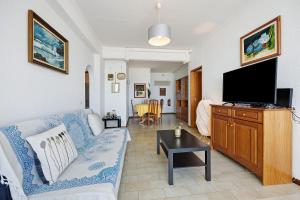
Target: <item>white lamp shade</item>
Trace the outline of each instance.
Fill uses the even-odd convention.
[[[157,46],[164,46],[170,43],[171,41],[171,31],[170,27],[166,24],[154,24],[156,25],[152,25],[148,30],[148,42],[150,45]]]

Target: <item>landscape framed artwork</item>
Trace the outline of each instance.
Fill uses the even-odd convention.
[[[68,63],[68,40],[66,39],[53,28],[33,11],[29,9],[28,14],[28,61],[63,73],[68,74],[69,70]]]
[[[268,22],[240,38],[240,58],[241,66],[247,65],[267,59],[281,55],[281,17],[279,16],[274,19]]]
[[[135,83],[134,86],[134,98],[146,98],[146,84],[144,83]]]

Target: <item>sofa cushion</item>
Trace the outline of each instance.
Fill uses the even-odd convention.
[[[101,124],[101,120],[99,115],[97,114],[90,114],[89,113],[88,118],[89,125],[92,131],[95,136],[99,135],[102,131]]]
[[[62,124],[58,126],[40,134],[28,137],[26,139],[29,143],[34,151],[37,157],[39,162],[36,163],[37,170],[41,169],[39,175],[43,175],[41,178],[46,180],[49,184],[56,182],[58,178],[63,172],[73,161],[78,155],[77,150],[64,125]]]

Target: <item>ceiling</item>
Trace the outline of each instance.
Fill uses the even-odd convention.
[[[152,48],[147,42],[147,30],[150,25],[157,23],[157,17],[155,9],[155,2],[158,0],[76,0],[79,7],[90,24],[95,31],[103,45],[107,46],[130,47]],[[204,36],[226,21],[235,12],[245,6],[248,1],[234,0],[228,0],[224,1],[220,0],[159,0],[162,4],[161,13],[161,22],[169,24],[172,29],[172,43],[164,48],[177,49],[189,49]]]
[[[128,65],[130,69],[131,68],[151,68],[151,72],[164,73],[172,73],[176,71],[181,67],[184,65],[180,62],[173,62],[155,61],[129,61]]]

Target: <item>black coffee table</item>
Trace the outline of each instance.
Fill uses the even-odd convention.
[[[197,138],[188,132],[182,128],[182,133],[180,138],[175,138],[175,130],[161,130],[157,131],[157,154],[160,154],[160,145],[168,158],[168,181],[169,185],[173,185],[173,168],[190,167],[201,166],[205,166],[205,178],[207,181],[211,181],[211,157],[210,146],[202,142]],[[197,156],[192,152],[196,151],[205,151],[205,163]]]

